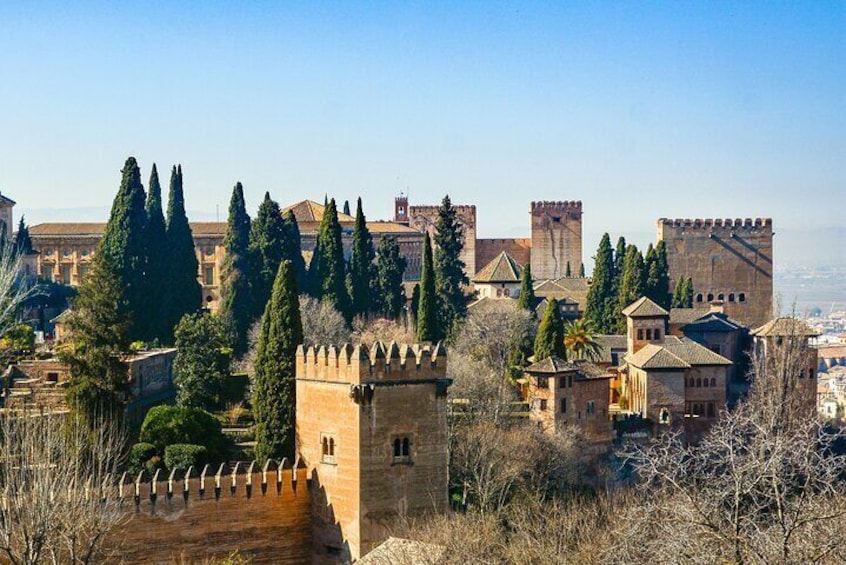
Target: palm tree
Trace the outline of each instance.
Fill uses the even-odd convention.
[[[565,328],[564,342],[571,360],[592,360],[598,358],[602,350],[602,346],[596,338],[596,334],[593,326],[589,320],[582,318],[568,324]]]

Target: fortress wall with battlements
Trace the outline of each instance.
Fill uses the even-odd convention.
[[[681,276],[692,277],[694,292],[694,306],[705,306],[713,300],[724,300],[726,314],[753,327],[764,324],[773,317],[773,224],[771,218],[719,219],[674,219],[660,218],[657,223],[657,238],[666,244],[672,289]]]
[[[169,564],[182,561],[195,562],[225,557],[235,551],[257,564],[299,564],[309,562],[312,550],[311,500],[306,468],[263,469],[241,463],[234,469],[222,467],[215,471],[207,470],[203,476],[193,473],[187,482],[182,476],[157,476],[155,481],[143,475],[135,480],[127,478],[106,491],[106,499],[117,500],[130,511],[130,519],[110,534],[105,544],[127,563]]]
[[[531,203],[530,211],[531,217],[531,263],[532,275],[535,280],[556,279],[565,276],[567,263],[570,263],[571,273],[578,273],[582,263],[583,232],[582,227],[582,201],[541,201]]]
[[[463,228],[464,238],[464,246],[461,256],[468,278],[472,277],[482,265],[478,265],[476,261],[477,227],[476,205],[454,205],[460,222]],[[409,226],[421,232],[427,231],[433,239],[435,232],[435,223],[437,218],[439,206],[408,206],[408,218]]]

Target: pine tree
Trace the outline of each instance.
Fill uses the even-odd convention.
[[[585,278],[585,266],[583,262],[580,264],[579,271],[579,277],[581,278]]]
[[[120,295],[115,304],[119,315],[129,320],[129,336],[131,341],[142,340],[148,336],[150,330],[144,325],[149,319],[144,315],[148,310],[150,301],[155,299],[148,294],[145,278],[147,249],[145,238],[146,226],[145,194],[141,181],[140,170],[134,157],[128,157],[122,172],[121,185],[113,204],[110,217],[99,245],[97,255],[103,256],[104,268],[110,271],[119,281]]]
[[[249,247],[250,251],[250,265],[252,277],[251,285],[253,309],[252,318],[256,319],[261,316],[269,299],[275,278],[286,251],[285,246],[286,228],[285,221],[282,217],[279,205],[271,197],[267,191],[251,226]]]
[[[611,318],[617,297],[614,291],[614,259],[609,234],[605,233],[602,237],[595,258],[595,264],[592,276],[592,281],[588,290],[585,316],[600,333],[612,333],[616,327]]]
[[[283,254],[284,260],[291,261],[295,274],[298,289],[302,292],[306,292],[308,284],[308,275],[306,265],[302,253],[302,242],[300,232],[296,218],[290,209],[284,216],[284,221],[285,235],[283,239],[284,245],[284,250]]]
[[[324,212],[318,235],[318,243],[321,253],[316,275],[321,283],[320,290],[320,297],[332,305],[349,321],[351,317],[351,309],[346,286],[345,267],[341,230],[335,200],[331,199]]]
[[[416,333],[418,342],[435,342],[443,339],[443,334],[439,324],[438,313],[432,247],[431,241],[427,231],[424,237],[424,247],[418,306],[416,313]]]
[[[622,334],[626,332],[626,321],[621,311],[644,295],[644,260],[642,255],[635,245],[629,245],[626,250],[626,256],[625,263],[620,281],[619,295],[615,315],[615,321],[617,325],[617,332]]]
[[[399,246],[395,236],[386,236],[381,239],[376,267],[378,288],[378,296],[381,315],[391,319],[397,319],[401,313],[406,300],[403,282],[403,277],[407,263],[405,258],[401,255]]]
[[[352,251],[349,264],[349,281],[348,287],[351,304],[352,315],[368,315],[374,311],[372,298],[371,294],[375,272],[375,252],[371,235],[366,223],[363,211],[361,198],[358,197],[352,245]]]
[[[24,216],[20,217],[17,233],[15,239],[15,247],[19,255],[26,255],[33,252],[33,246],[28,227],[25,222]]]
[[[246,210],[242,184],[238,182],[234,188],[230,203],[227,231],[224,241],[225,256],[220,285],[221,302],[220,314],[228,324],[233,336],[233,348],[236,356],[242,355],[247,349],[247,336],[252,317],[252,305],[250,291],[251,274],[249,252],[249,241],[251,222]]]
[[[70,331],[70,342],[68,347],[60,349],[60,360],[69,367],[70,377],[66,394],[70,407],[93,426],[101,419],[114,419],[120,417],[128,397],[127,367],[121,360],[121,355],[129,349],[130,313],[124,308],[117,307],[123,299],[124,290],[119,273],[109,265],[104,255],[95,254],[89,271],[75,298],[68,323]]]
[[[343,214],[348,215],[346,216],[351,216],[351,211],[348,199],[344,201],[343,210]],[[360,202],[361,200],[359,196],[359,198],[359,208],[360,206]]]
[[[564,332],[563,321],[560,315],[558,301],[552,297],[548,302],[539,326],[535,342],[534,353],[535,362],[541,361],[551,356],[556,356],[563,360],[566,360],[566,350],[564,340]]]
[[[565,277],[567,278],[571,278],[572,276],[571,264],[570,261],[566,261],[565,273]]]
[[[162,340],[166,343],[173,343],[174,328],[186,314],[197,312],[202,307],[202,293],[198,278],[198,262],[192,233],[185,210],[183,186],[183,174],[181,166],[173,167],[171,175],[167,211],[166,240],[165,255],[167,262],[166,272],[167,282],[163,296],[165,311],[163,318],[164,332]]]
[[[144,314],[147,320],[146,324],[149,330],[148,339],[156,340],[161,343],[169,340],[170,330],[167,326],[166,319],[167,306],[164,299],[169,285],[168,250],[167,232],[162,204],[161,188],[157,168],[154,162],[149,182],[146,206],[146,239],[147,286],[150,298],[149,305],[145,310]]]
[[[462,228],[459,222],[457,212],[451,203],[448,194],[442,201],[435,224],[435,281],[442,329],[436,334],[439,340],[447,337],[455,328],[457,322],[466,316],[467,308],[464,288],[469,282],[464,272],[465,266],[460,257],[464,245]]]
[[[253,408],[255,417],[256,457],[261,463],[271,458],[279,461],[283,457],[294,457],[296,394],[295,377],[296,349],[304,340],[294,268],[289,261],[283,261],[274,282],[271,298],[266,307],[262,318],[255,362],[255,372],[253,386]]]
[[[526,264],[521,275],[521,284],[520,293],[518,299],[518,306],[523,309],[528,311],[534,313],[534,307],[536,299],[534,293],[532,277],[530,264]]]

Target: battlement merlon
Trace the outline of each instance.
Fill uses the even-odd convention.
[[[773,224],[772,218],[747,218],[727,219],[713,218],[678,219],[660,218],[657,222],[659,234],[665,229],[704,230],[751,231],[762,232],[766,230],[771,232]]]
[[[530,212],[532,215],[553,214],[582,214],[582,201],[532,201],[530,207]]]
[[[296,358],[296,379],[301,380],[310,380],[340,383],[348,383],[353,385],[398,382],[429,381],[446,379],[447,358],[445,347],[440,343],[435,345],[405,344],[375,342],[372,346],[345,344],[341,346],[298,346]]]

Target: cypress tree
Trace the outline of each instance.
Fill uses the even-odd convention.
[[[351,211],[348,199],[344,201],[343,210],[343,214],[348,215],[346,216],[351,216]],[[359,208],[361,205],[361,200],[359,196]]]
[[[584,263],[582,263],[580,264],[579,273],[579,277],[581,278],[585,278],[585,268]]]
[[[644,260],[642,255],[635,245],[629,245],[626,250],[626,257],[622,275],[620,281],[619,293],[615,318],[618,333],[626,333],[626,321],[621,313],[623,309],[644,295]]]
[[[24,215],[20,217],[17,233],[15,237],[15,246],[16,250],[19,255],[26,255],[33,252],[33,246],[29,231],[24,219]]]
[[[247,336],[252,316],[252,305],[250,293],[250,282],[251,276],[249,254],[249,242],[251,222],[246,210],[242,184],[238,182],[234,187],[230,203],[227,231],[224,241],[225,256],[220,284],[221,304],[220,313],[229,326],[233,336],[233,348],[236,355],[240,357],[247,349]]]
[[[553,355],[566,360],[566,350],[564,342],[564,332],[563,321],[560,315],[558,301],[552,297],[548,302],[539,326],[535,341],[534,356],[536,362],[541,361]]]
[[[571,278],[572,276],[571,265],[570,261],[566,261],[565,273],[565,277],[567,278]]]
[[[88,274],[80,287],[68,320],[70,343],[68,347],[60,349],[59,357],[69,368],[70,377],[66,394],[70,407],[93,426],[101,419],[112,419],[120,417],[127,400],[128,391],[127,367],[121,360],[121,355],[129,349],[130,314],[118,306],[123,300],[124,287],[119,273],[109,265],[106,256],[98,253],[94,257]]]
[[[341,230],[335,200],[331,199],[324,212],[318,236],[318,244],[321,253],[317,273],[321,284],[320,289],[320,297],[331,304],[349,321],[351,317],[351,310],[346,286],[345,267]]]
[[[466,316],[467,308],[464,288],[469,282],[464,272],[465,266],[460,257],[464,245],[462,229],[456,212],[447,194],[439,207],[435,227],[435,281],[441,319],[441,330],[437,333],[438,339],[443,339],[453,331],[457,322]]]
[[[357,209],[353,234],[352,251],[349,264],[349,292],[352,315],[367,315],[374,311],[371,293],[375,271],[374,261],[376,256],[371,235],[367,226],[362,207],[362,201],[359,196],[357,203]]]
[[[147,225],[146,229],[147,269],[147,285],[151,299],[149,306],[145,311],[149,333],[147,337],[162,342],[168,341],[170,332],[166,322],[167,306],[164,299],[169,285],[167,232],[162,204],[161,188],[157,168],[154,162],[152,169],[146,203]]]
[[[691,277],[687,277],[684,287],[683,300],[684,307],[689,308],[693,308],[693,303],[694,289],[692,279]]]
[[[290,209],[284,216],[284,222],[285,234],[283,239],[284,247],[283,256],[285,260],[291,261],[297,283],[297,287],[302,292],[307,291],[308,277],[307,270],[302,253],[302,244],[300,232],[296,218]]]
[[[669,268],[666,249],[666,244],[663,240],[658,242],[655,248],[654,263],[656,265],[657,277],[652,288],[655,295],[659,300],[655,301],[665,309],[669,308],[671,297],[669,286],[670,279],[669,274]]]
[[[611,333],[616,325],[612,323],[611,317],[616,299],[614,291],[614,259],[609,234],[605,233],[602,237],[595,258],[595,264],[592,276],[592,281],[588,290],[585,316],[600,333]]]
[[[381,239],[376,267],[378,287],[378,295],[381,314],[390,319],[397,319],[401,313],[406,300],[403,282],[403,277],[407,263],[405,258],[401,255],[399,246],[395,236],[386,236]]]
[[[253,319],[260,317],[263,312],[271,293],[273,284],[285,252],[285,245],[286,227],[278,203],[271,199],[269,192],[266,192],[263,200],[258,209],[255,220],[251,224],[249,248],[250,252],[252,280],[251,284],[253,308]]]
[[[412,319],[413,326],[416,333],[417,321],[417,317],[419,309],[420,301],[420,284],[415,284],[412,291],[411,301],[409,306]]]
[[[685,290],[686,278],[681,276],[675,285],[671,302],[671,308],[682,308],[684,303],[684,294]]]
[[[443,338],[443,334],[439,326],[433,257],[431,241],[427,231],[424,237],[424,248],[421,277],[418,305],[416,313],[416,333],[418,342],[435,342]]]
[[[166,272],[167,282],[163,296],[165,305],[163,342],[173,344],[173,331],[184,315],[198,311],[202,305],[202,293],[198,278],[198,262],[192,233],[185,210],[183,186],[183,175],[181,166],[173,167],[171,175],[167,210],[166,241],[165,255],[167,262]]]
[[[129,333],[130,341],[146,339],[150,330],[144,325],[149,319],[143,314],[148,311],[151,298],[147,292],[145,276],[147,249],[145,238],[146,226],[145,194],[141,181],[140,169],[134,157],[128,157],[123,168],[121,185],[112,207],[111,214],[98,249],[97,255],[102,255],[105,269],[111,272],[119,280],[120,296],[115,305],[119,314],[129,320]]]
[[[613,294],[615,302],[616,298],[619,293],[619,287],[625,265],[625,259],[627,244],[624,237],[620,236],[618,239],[614,252],[613,267]]]
[[[324,262],[323,252],[321,244],[320,227],[315,239],[315,246],[313,250],[307,273],[308,285],[308,294],[318,300],[322,298],[323,286],[323,273],[320,271]]]
[[[523,309],[528,311],[534,313],[535,296],[534,291],[530,264],[526,264],[521,275],[521,284],[520,293],[518,299],[518,306]]]
[[[279,460],[283,457],[294,457],[296,394],[295,377],[296,349],[304,340],[294,268],[289,261],[282,261],[273,285],[271,297],[267,304],[262,318],[255,362],[255,372],[253,386],[253,408],[255,417],[256,455],[258,461],[263,462],[270,458]]]

